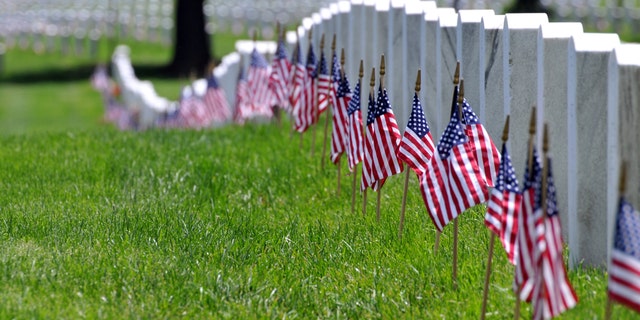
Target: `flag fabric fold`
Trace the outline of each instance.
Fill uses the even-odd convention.
[[[516,258],[516,239],[518,231],[518,218],[521,204],[522,196],[519,191],[517,178],[506,146],[503,142],[502,150],[501,161],[495,186],[491,191],[487,205],[487,210],[484,221],[486,226],[499,238],[506,253],[510,263],[515,264]]]
[[[334,96],[332,104],[332,111],[331,156],[331,161],[336,164],[339,160],[341,155],[346,151],[347,141],[347,111],[349,103],[352,98],[350,87],[347,77],[344,74],[340,79],[339,65],[335,65],[338,61],[334,53],[334,62],[332,80],[338,86],[336,94],[330,94]],[[336,76],[336,70],[338,74]]]
[[[416,93],[414,93],[412,111],[406,128],[398,150],[398,157],[403,161],[420,177],[422,176],[427,169],[428,163],[433,155],[435,148],[432,136],[419,99]]]
[[[207,88],[203,97],[204,102],[207,110],[207,114],[209,125],[213,123],[224,123],[231,118],[230,109],[225,93],[219,86],[217,80],[212,73],[207,80]]]
[[[306,131],[314,122],[315,115],[316,89],[317,84],[316,73],[316,59],[312,44],[310,44],[306,62],[306,72],[304,78],[304,83],[301,102],[298,114],[296,118],[296,130],[301,133]]]
[[[360,80],[358,80],[353,91],[347,112],[348,116],[347,137],[347,144],[348,166],[350,171],[354,171],[355,167],[363,160],[363,129],[361,108],[360,95]]]
[[[313,122],[314,124],[318,122],[320,115],[326,111],[329,105],[332,88],[331,89],[332,84],[331,77],[328,70],[327,63],[325,57],[324,52],[321,52],[320,59],[316,70],[317,84],[317,106],[314,106],[315,110],[313,116]]]
[[[543,214],[544,235],[542,244],[537,248],[540,252],[540,261],[538,261],[537,269],[536,284],[534,288],[534,302],[533,300],[534,319],[547,319],[558,316],[567,310],[572,308],[576,305],[578,300],[575,292],[571,284],[568,279],[562,253],[564,244],[561,233],[561,225],[557,209],[555,187],[553,180],[552,173],[551,160],[547,158],[547,195],[546,199],[547,209]]]
[[[474,152],[464,131],[464,127],[457,111],[457,91],[454,91],[452,106],[451,118],[437,146],[437,152],[431,157],[426,170],[420,181],[420,188],[424,203],[437,230],[441,232],[446,225],[467,209],[486,201],[488,197],[488,190],[475,160]]]
[[[291,77],[291,81],[289,95],[290,113],[294,122],[294,129],[298,129],[298,125],[302,122],[302,114],[304,114],[304,99],[305,81],[306,71],[304,63],[302,59],[302,54],[299,43],[297,43],[292,60],[294,62],[293,71],[293,76]]]
[[[388,177],[402,172],[403,168],[402,162],[397,158],[397,153],[401,137],[393,111],[390,105],[388,96],[386,90],[379,86],[377,99],[375,104],[372,109],[371,100],[367,120],[367,127],[364,142],[364,155],[363,176],[368,175],[367,185],[363,184],[362,189],[370,186],[376,191],[381,188]]]
[[[473,111],[466,99],[463,99],[463,104],[462,109],[465,126],[465,132],[474,150],[476,160],[482,176],[488,187],[494,187],[496,177],[498,173],[500,162],[500,155],[495,145],[477,116]]]
[[[289,93],[289,89],[288,85],[291,71],[291,64],[287,58],[284,40],[281,36],[278,42],[275,56],[272,65],[272,69],[269,80],[269,85],[273,99],[275,105],[281,106],[285,111],[290,112],[290,107],[288,101]]]
[[[613,247],[611,253],[611,259],[608,270],[609,275],[608,282],[608,294],[609,298],[630,308],[640,313],[640,214],[631,204],[621,197],[619,201],[619,209],[617,213],[614,235]]]
[[[244,124],[248,117],[250,117],[252,113],[251,101],[250,97],[252,92],[249,89],[243,67],[240,66],[236,88],[236,92],[234,114],[234,121],[238,124]]]
[[[544,224],[541,203],[541,191],[542,171],[540,161],[535,146],[533,148],[533,157],[531,171],[528,165],[525,169],[524,183],[520,213],[518,220],[517,244],[514,285],[514,292],[519,293],[519,298],[524,301],[531,302],[533,297],[533,291],[535,284],[536,270],[540,257],[540,253],[537,248],[541,246],[544,238]]]
[[[248,87],[251,92],[250,101],[252,109],[252,115],[249,117],[260,116],[270,117],[273,115],[271,107],[273,103],[273,98],[272,93],[269,87],[269,80],[271,72],[269,65],[263,55],[261,54],[254,48],[251,54],[249,68],[247,76],[247,83]]]

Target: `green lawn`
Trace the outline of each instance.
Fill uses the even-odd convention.
[[[319,156],[321,138],[317,140],[315,157],[309,157],[311,138],[306,137],[301,151],[297,137],[290,141],[288,126],[262,125],[230,126],[213,130],[152,130],[144,132],[120,132],[101,122],[102,107],[99,95],[90,88],[88,78],[94,61],[13,51],[7,55],[7,78],[37,72],[44,67],[61,76],[71,70],[64,81],[0,82],[0,318],[153,318],[428,318],[478,318],[490,231],[483,226],[484,207],[475,207],[460,218],[458,289],[452,287],[452,227],[446,228],[438,255],[433,254],[435,230],[424,209],[415,177],[410,178],[405,236],[398,241],[397,230],[404,177],[391,177],[383,189],[381,222],[375,220],[375,195],[369,195],[368,215],[350,213],[351,178],[343,173],[341,195],[335,196],[336,172],[332,164],[321,170]],[[602,270],[576,270],[568,273],[581,302],[564,316],[568,319],[593,319],[604,315],[606,276]],[[513,319],[512,267],[496,245],[488,318]],[[166,62],[168,52],[160,46],[132,44],[133,62],[149,64]],[[182,81],[151,79],[165,97],[178,91]],[[617,306],[614,318],[630,318],[634,314]],[[528,305],[521,312],[526,319],[531,314]]]

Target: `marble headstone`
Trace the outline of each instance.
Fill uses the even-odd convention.
[[[481,68],[482,77],[480,79],[480,87],[483,88],[480,92],[478,110],[484,110],[484,118],[480,120],[485,124],[485,128],[491,137],[501,137],[502,133],[502,129],[506,118],[504,102],[504,94],[503,81],[504,73],[502,61],[503,57],[502,39],[504,20],[504,15],[496,15],[492,16],[485,16],[482,18],[479,36],[480,40],[479,57]]]
[[[582,24],[571,22],[559,22],[541,25],[538,32],[537,53],[538,84],[537,89],[537,131],[542,132],[543,124],[547,123],[550,129],[554,131],[553,140],[553,157],[554,179],[557,195],[557,204],[561,222],[563,239],[568,239],[568,225],[567,188],[568,179],[567,174],[568,167],[566,146],[567,142],[567,76],[567,56],[569,40],[572,36],[583,32]],[[538,146],[542,146],[542,135],[538,135]]]
[[[582,263],[586,266],[606,266],[607,250],[607,206],[606,202],[608,183],[607,171],[604,167],[608,156],[607,131],[608,122],[606,106],[607,100],[608,81],[604,75],[608,75],[609,57],[612,51],[620,42],[616,34],[583,33],[573,36],[569,43],[568,58],[567,98],[568,104],[567,118],[568,136],[568,216],[570,265],[575,266]],[[555,131],[551,128],[552,138]]]
[[[452,100],[452,94],[454,87],[453,81],[457,62],[456,52],[457,42],[457,30],[458,14],[442,15],[438,21],[438,28],[436,36],[436,73],[436,77],[440,80],[436,83],[439,87],[440,96],[437,103],[441,113],[439,120],[443,131],[450,119]]]

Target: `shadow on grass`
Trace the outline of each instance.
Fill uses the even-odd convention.
[[[41,69],[36,71],[30,71],[4,75],[0,75],[0,83],[35,84],[49,82],[71,82],[84,80],[88,80],[95,69],[96,65],[90,64],[76,66],[69,68],[54,67]],[[133,68],[137,78],[142,80],[152,78],[159,79],[179,79],[170,73],[167,65],[134,65]]]

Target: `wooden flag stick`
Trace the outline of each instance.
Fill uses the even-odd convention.
[[[623,161],[621,165],[620,173],[619,178],[619,196],[621,197],[625,194],[626,190],[626,177],[627,165],[625,161]],[[607,297],[605,313],[605,320],[607,320],[611,319],[611,317],[613,309],[614,302],[607,293]]]
[[[338,158],[337,167],[337,190],[336,194],[339,198],[341,187],[341,157]],[[341,55],[340,66],[341,64],[340,75],[341,80],[343,79],[344,75],[343,68],[344,70],[345,56],[344,49],[342,49]],[[335,42],[336,38],[334,33],[333,43],[334,53],[335,51]],[[343,153],[346,153],[346,150],[343,150]],[[326,131],[325,133],[325,140],[326,138]],[[338,86],[340,85],[339,83]],[[328,115],[327,118],[328,120]]]
[[[457,60],[456,67],[454,74],[453,82],[454,86],[453,97],[455,97],[451,99],[455,99],[457,88],[460,82],[460,62],[458,61]],[[434,255],[437,254],[438,249],[440,240],[441,232],[436,230],[436,234],[434,248]]]
[[[353,169],[353,173],[352,194],[352,213],[355,213],[356,188],[357,172],[357,164]],[[359,84],[360,82],[361,84],[364,73],[363,68],[363,60],[360,60],[359,73]],[[358,101],[360,101],[361,95],[362,90],[359,91],[360,96],[358,97]]]
[[[528,151],[529,153],[527,161],[527,168],[528,166],[530,176],[526,178],[532,179],[533,174],[533,163],[534,159],[533,154],[534,144],[536,132],[536,108],[537,107],[533,106],[530,121],[529,134]],[[520,294],[521,288],[517,286],[516,294],[516,298],[514,310],[514,319],[520,319],[520,305],[521,303],[520,298]]]
[[[410,173],[410,169],[407,165],[406,172],[405,182],[404,189],[403,198],[401,210],[399,227],[398,234],[398,238],[401,239],[404,225],[405,215],[406,203]],[[415,86],[415,93],[418,94],[421,88],[421,71],[422,70],[418,69],[417,74]]]
[[[384,55],[381,56],[380,67],[380,87],[384,89],[384,76],[386,72],[385,71],[385,60]],[[376,212],[377,222],[381,221],[380,220],[380,211],[381,193],[382,185],[380,185],[378,189],[377,201],[376,208]]]
[[[369,96],[371,100],[375,99],[374,93],[375,87],[375,67],[373,67],[372,70],[370,81],[370,92]],[[367,215],[366,214],[367,194],[367,188],[364,189],[363,198],[363,216]],[[366,123],[367,122],[363,123],[363,136],[366,137],[366,127],[367,129]],[[363,174],[364,172],[364,162],[362,166],[363,170]]]
[[[314,91],[315,93],[312,103],[314,117],[319,120],[319,91],[317,85],[317,81],[315,82],[316,86]],[[317,134],[317,125],[315,125],[313,130],[312,137],[311,154],[312,158],[314,156],[316,136]],[[325,34],[324,36],[324,32],[321,37],[320,44],[320,52],[323,52],[324,48]],[[324,164],[322,161],[322,168],[324,168]]]
[[[495,238],[496,234],[490,231],[491,235],[490,237],[488,258],[487,263],[487,268],[485,276],[483,296],[481,314],[481,319],[485,319],[486,313],[487,304],[489,288],[490,279],[492,268],[492,260],[494,249]],[[508,140],[510,116],[507,115],[503,131],[502,141],[504,145]]]
[[[321,168],[324,169],[326,152],[326,145],[328,138],[328,129],[330,120],[329,111],[333,111],[332,107],[333,107],[332,103],[337,103],[330,98],[326,113],[324,131],[324,136],[322,156],[321,160],[322,162]],[[336,50],[336,34],[334,33],[331,47],[332,51],[332,55],[330,58],[331,62],[330,73],[330,80],[327,95],[330,96],[330,91],[332,90],[332,86],[334,86],[333,81],[334,66],[332,58],[336,53],[335,48]]]
[[[458,222],[460,218],[459,216],[454,219],[453,251],[453,272],[452,270],[453,285],[454,289],[457,289],[457,271],[458,249],[458,245],[459,231]],[[464,81],[461,77],[459,87],[460,88],[457,101],[457,106],[459,119],[462,120],[462,106],[464,99]]]

